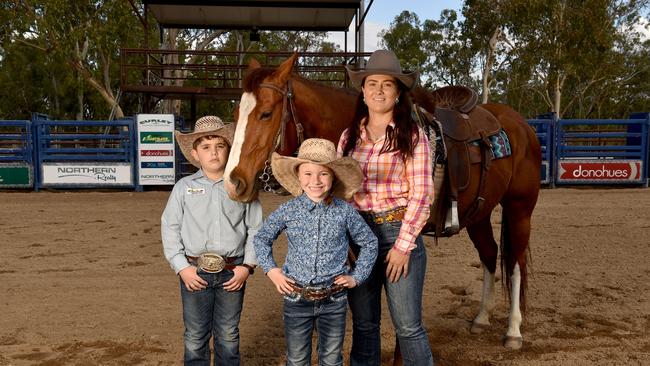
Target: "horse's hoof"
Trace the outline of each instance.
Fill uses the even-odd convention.
[[[489,324],[485,324],[477,323],[473,322],[471,326],[470,331],[473,334],[479,334],[481,333],[489,327]]]
[[[505,339],[504,346],[509,349],[518,350],[522,348],[523,341],[523,337],[518,337],[506,336]]]

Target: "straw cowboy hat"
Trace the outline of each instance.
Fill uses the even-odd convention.
[[[350,157],[337,158],[335,145],[329,140],[316,138],[312,138],[304,141],[300,146],[297,157],[287,157],[274,152],[271,163],[273,174],[281,185],[294,196],[299,196],[303,193],[297,174],[298,166],[303,163],[312,163],[325,166],[334,171],[335,179],[331,190],[333,195],[347,199],[351,198],[353,194],[357,192],[363,179],[363,175],[358,162]]]
[[[191,154],[194,142],[201,137],[212,135],[220,136],[226,140],[229,146],[232,146],[235,129],[235,125],[231,124],[225,125],[219,117],[213,116],[205,116],[197,119],[193,132],[184,134],[178,131],[175,131],[175,137],[182,153],[189,162],[197,168],[201,168],[199,161],[193,158]]]
[[[369,75],[388,75],[394,77],[402,82],[408,89],[412,89],[415,85],[419,75],[417,71],[409,73],[403,73],[398,59],[394,52],[387,50],[376,50],[371,55],[364,70],[355,71],[346,66],[346,68],[350,79],[355,88],[360,90],[362,85],[363,79]]]

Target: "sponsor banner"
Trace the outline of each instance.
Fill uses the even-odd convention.
[[[137,120],[139,131],[144,131],[148,130],[152,131],[165,130],[171,129],[173,131],[174,124],[174,120],[173,115],[169,114],[139,114]]]
[[[33,181],[32,167],[28,165],[4,165],[0,167],[0,188],[27,188],[32,187]]]
[[[138,181],[140,185],[173,185],[175,182],[175,158],[174,137],[173,133],[174,129],[174,116],[171,114],[139,114],[137,117],[137,124],[139,140],[138,145]]]
[[[152,168],[156,169],[167,168],[173,168],[174,165],[173,162],[141,162],[140,168]]]
[[[164,132],[147,131],[139,133],[140,137],[140,144],[168,144],[173,143],[173,136],[172,132]]]
[[[642,160],[560,160],[558,163],[558,181],[566,182],[605,183],[643,183],[642,170]]]
[[[42,163],[42,181],[43,185],[71,184],[80,185],[133,185],[132,172],[131,164],[125,163],[110,163],[83,162],[79,163]]]
[[[174,150],[141,150],[140,152],[140,156],[146,157],[153,156],[173,156],[174,152]]]
[[[140,185],[166,185],[175,183],[175,174],[164,174],[156,173],[160,170],[152,169],[141,169],[140,172],[139,181]]]

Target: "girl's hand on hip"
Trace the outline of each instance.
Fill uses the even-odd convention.
[[[269,277],[276,287],[276,289],[279,293],[283,295],[287,295],[293,293],[293,288],[291,285],[294,281],[286,277],[283,273],[281,269],[276,267],[267,272],[267,276]]]
[[[392,248],[388,253],[384,262],[387,263],[386,272],[386,276],[389,281],[393,283],[398,281],[403,274],[405,279],[408,275],[408,266],[410,255],[409,253],[404,254]]]

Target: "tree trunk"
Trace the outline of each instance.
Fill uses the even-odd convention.
[[[482,85],[482,104],[488,103],[489,99],[489,93],[490,77],[495,60],[496,56],[496,48],[500,37],[502,32],[501,28],[497,27],[494,32],[489,42],[488,48],[486,56],[486,60],[483,72]]]

